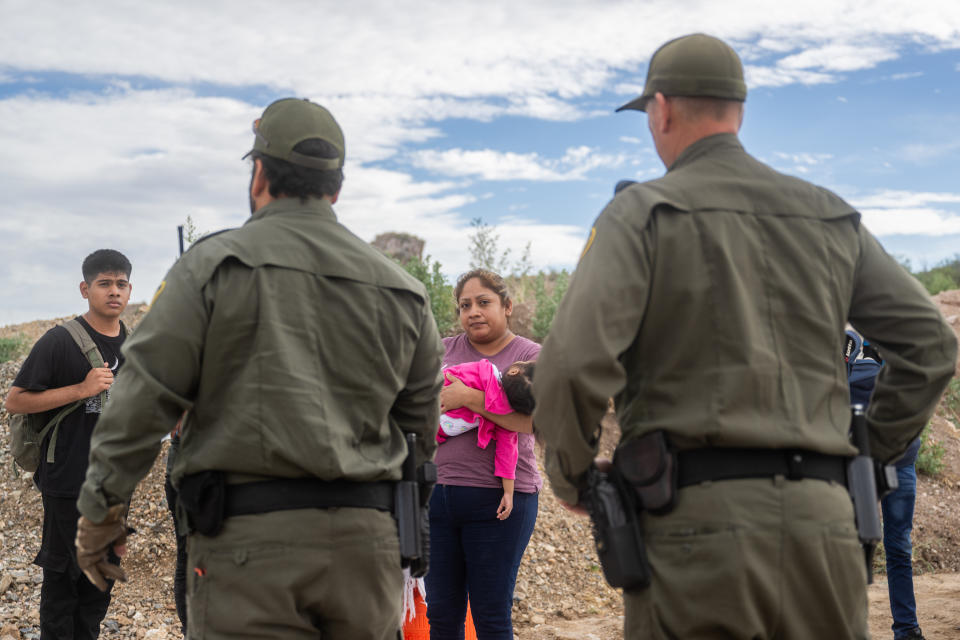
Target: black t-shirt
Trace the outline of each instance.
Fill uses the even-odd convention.
[[[87,470],[91,436],[102,409],[99,394],[85,400],[60,423],[55,450],[55,461],[51,464],[46,462],[47,448],[51,434],[47,435],[41,450],[41,462],[36,477],[39,488],[44,494],[57,497],[77,498]],[[65,328],[58,326],[46,332],[34,346],[12,385],[31,391],[43,391],[77,384],[83,381],[91,368],[90,363]],[[117,338],[103,335],[91,328],[82,317],[77,317],[97,346],[105,362],[109,364],[116,378],[124,360],[120,347],[127,336],[123,328]],[[45,412],[45,420],[52,418],[60,408]]]

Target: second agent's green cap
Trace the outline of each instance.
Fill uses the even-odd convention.
[[[285,98],[274,102],[267,107],[260,118],[254,121],[253,126],[255,141],[252,150],[299,165],[314,169],[331,170],[342,168],[345,155],[345,145],[342,131],[330,112],[322,106],[305,99]],[[337,148],[338,154],[336,158],[324,158],[298,153],[292,149],[303,140],[320,138]]]
[[[745,101],[747,92],[741,60],[731,47],[719,39],[703,34],[692,34],[669,41],[660,47],[651,58],[642,95],[618,108],[617,112],[628,109],[645,111],[646,104],[658,91],[665,96],[708,97]]]

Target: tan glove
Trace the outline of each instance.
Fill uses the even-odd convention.
[[[84,515],[79,518],[76,538],[77,558],[79,567],[93,584],[103,592],[108,589],[107,579],[126,581],[126,575],[120,567],[108,561],[108,550],[112,547],[118,547],[125,544],[128,531],[125,522],[126,504],[118,504],[109,508],[106,518],[99,524],[91,522]]]

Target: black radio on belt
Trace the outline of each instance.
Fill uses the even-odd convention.
[[[859,540],[863,546],[867,570],[868,584],[872,583],[872,564],[874,552],[877,544],[882,538],[882,528],[878,503],[877,485],[874,463],[870,455],[868,434],[863,405],[857,404],[852,406],[851,429],[851,442],[860,452],[849,460],[847,468],[847,485],[853,504]]]

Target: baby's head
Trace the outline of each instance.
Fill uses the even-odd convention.
[[[513,410],[519,414],[531,415],[534,409],[535,402],[532,393],[532,385],[535,363],[531,361],[518,361],[510,365],[501,377],[502,388]]]

